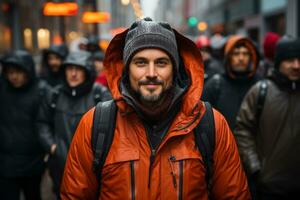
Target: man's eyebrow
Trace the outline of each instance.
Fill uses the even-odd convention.
[[[148,60],[144,57],[133,57],[132,61],[141,60]]]
[[[160,57],[155,60],[170,60],[170,58],[166,57]]]

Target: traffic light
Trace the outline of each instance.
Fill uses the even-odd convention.
[[[192,16],[193,17],[189,17],[188,20],[188,25],[191,27],[195,27],[198,23],[198,19],[196,17]]]

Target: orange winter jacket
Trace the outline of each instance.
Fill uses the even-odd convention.
[[[182,100],[181,109],[173,121],[166,135],[156,151],[152,167],[149,169],[151,151],[143,124],[135,112],[124,100],[118,86],[122,76],[123,67],[122,54],[127,30],[115,37],[109,45],[104,63],[109,87],[118,107],[114,138],[108,154],[102,171],[101,190],[99,190],[98,181],[92,169],[93,155],[91,143],[91,134],[94,108],[87,112],[81,120],[72,142],[66,164],[61,190],[61,199],[74,199],[90,200],[95,199],[108,200],[121,199],[154,200],[158,199],[167,200],[172,199],[204,200],[208,199],[207,185],[205,179],[205,168],[202,157],[195,144],[193,130],[199,122],[205,110],[204,104],[199,100],[202,92],[204,68],[199,52],[192,42],[175,31],[176,38],[185,69],[190,79],[191,83]],[[233,199],[244,200],[251,199],[247,184],[245,174],[242,168],[235,140],[223,116],[214,109],[216,135],[215,142],[213,171],[211,195],[213,199]]]

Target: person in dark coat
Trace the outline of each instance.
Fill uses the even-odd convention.
[[[42,60],[41,79],[44,80],[49,86],[54,87],[63,82],[63,74],[61,68],[61,66],[64,60],[68,54],[68,49],[66,45],[62,44],[63,45],[54,45],[50,46],[50,48],[44,50],[42,54]]]
[[[255,75],[259,60],[257,50],[254,45],[249,39],[239,36],[232,36],[228,41],[225,47],[225,61],[224,65],[226,72],[223,74],[217,74],[207,81],[204,87],[202,99],[211,103],[213,107],[220,111],[225,117],[231,129],[233,130],[236,120],[236,116],[237,114],[244,96],[251,86],[257,82],[260,79]]]
[[[274,73],[266,80],[264,80],[266,91],[263,103],[259,100],[261,86],[262,82],[259,82],[252,87],[246,95],[241,105],[241,108],[237,117],[237,125],[234,133],[239,149],[241,157],[248,175],[254,180],[257,191],[257,199],[262,200],[271,200],[298,199],[300,195],[300,186],[299,182],[300,176],[300,159],[299,155],[300,149],[300,50],[300,39],[290,38],[283,38],[278,41],[275,52]]]
[[[109,100],[111,97],[106,87],[95,84],[95,72],[92,63],[90,52],[81,51],[76,52],[70,53],[64,62],[62,66],[64,73],[64,83],[54,88],[42,104],[39,111],[38,120],[38,128],[40,141],[45,151],[50,155],[48,163],[49,171],[54,183],[54,191],[59,199],[59,189],[69,146],[78,123],[83,114],[94,106],[97,102],[102,101]]]
[[[38,140],[38,135],[35,130],[36,118],[41,97],[40,89],[35,74],[34,62],[32,57],[27,51],[17,50],[6,56],[2,61],[3,67],[3,77],[0,84],[0,160],[0,198],[3,200],[18,200],[22,191],[26,200],[37,200],[41,199],[40,189],[41,177],[44,170],[44,164],[43,157],[44,153]]]

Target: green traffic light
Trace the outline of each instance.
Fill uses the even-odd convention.
[[[189,17],[188,21],[188,25],[191,26],[196,26],[198,22],[197,18],[195,17]]]

